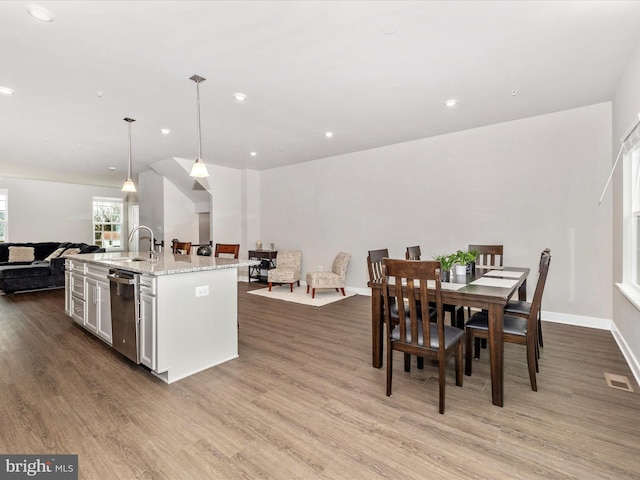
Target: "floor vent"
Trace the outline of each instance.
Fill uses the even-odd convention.
[[[607,383],[609,387],[631,392],[633,392],[633,389],[627,377],[625,376],[608,373],[604,373],[605,378]]]

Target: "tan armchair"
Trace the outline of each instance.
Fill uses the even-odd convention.
[[[342,252],[340,252],[334,259],[331,272],[323,271],[308,272],[306,276],[307,290],[307,295],[311,287],[312,291],[312,298],[315,298],[315,292],[316,288],[334,288],[338,291],[342,292],[343,296],[346,296],[344,289],[345,285],[345,279],[348,266],[351,258],[351,254]]]
[[[301,258],[302,252],[299,250],[284,250],[278,252],[276,262],[276,268],[272,269],[268,271],[268,287],[270,292],[273,284],[290,284],[290,291],[293,292],[293,283],[300,285],[301,275]]]

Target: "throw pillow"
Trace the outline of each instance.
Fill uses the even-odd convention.
[[[35,260],[34,247],[25,247],[9,246],[9,256],[8,261],[9,263],[24,262],[32,262]]]
[[[76,254],[80,253],[80,248],[67,248],[62,255],[62,257],[67,257],[67,256]]]
[[[65,248],[63,247],[57,249],[44,259],[44,261],[49,261],[55,258],[58,258],[65,250]]]

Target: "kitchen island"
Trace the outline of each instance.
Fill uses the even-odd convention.
[[[132,360],[145,366],[156,376],[165,382],[170,383],[237,357],[238,353],[237,285],[239,268],[255,265],[258,261],[165,253],[158,254],[156,259],[151,260],[148,253],[126,252],[110,252],[93,254],[71,255],[66,259],[65,298],[65,311],[80,325],[119,351],[124,339],[118,337],[118,318],[112,318],[111,296],[120,286],[114,286],[113,272],[129,275],[135,296],[135,310],[133,339],[136,343]]]

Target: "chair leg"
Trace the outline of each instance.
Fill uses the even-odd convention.
[[[346,296],[346,294],[344,288],[341,288],[342,295],[345,296]]]
[[[445,397],[446,375],[446,361],[440,361],[439,364],[439,413],[444,415],[445,407]]]
[[[404,371],[406,372],[410,372],[411,368],[411,355],[406,353],[404,355]]]
[[[316,298],[315,297],[315,288],[313,288],[312,291],[312,299]]]
[[[527,343],[526,347],[527,351],[527,359],[529,375],[530,379],[531,387],[533,391],[537,391],[536,370],[536,360],[535,345],[534,343],[536,340],[535,336],[531,336],[531,338],[527,339]]]
[[[480,350],[481,340],[487,340],[476,337],[474,340],[474,358],[476,359],[480,359]]]
[[[418,356],[417,359],[417,368],[421,370],[424,368],[424,357]]]
[[[386,387],[386,395],[391,397],[392,389],[392,381],[393,359],[393,350],[391,346],[391,342],[387,340],[387,364]]]
[[[291,283],[290,286],[290,291],[292,294],[293,290],[293,283]]]
[[[269,282],[268,285],[268,291],[271,292],[272,284],[272,282]]]
[[[309,294],[310,286],[311,285],[307,284],[307,292],[305,293]]]
[[[471,352],[472,348],[473,336],[471,329],[465,329],[465,375],[471,376],[472,372],[472,359]]]
[[[462,338],[458,344],[455,357],[456,379],[456,385],[462,387],[463,383],[462,353],[463,349],[462,342]]]

